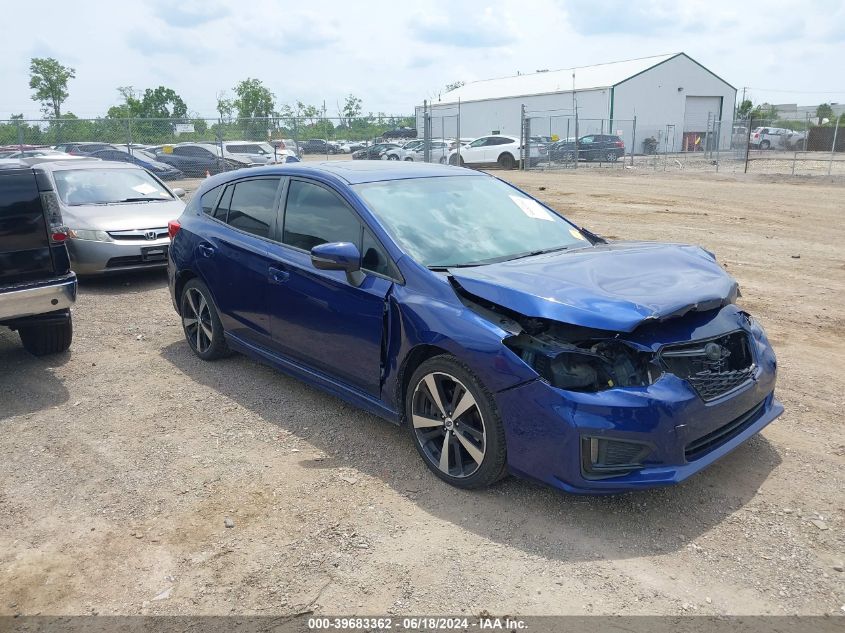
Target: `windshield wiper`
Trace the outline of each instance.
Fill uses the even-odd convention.
[[[130,197],[115,202],[117,203],[138,202],[151,202],[166,201],[166,198],[160,198],[138,197]],[[103,204],[108,204],[107,202]]]
[[[484,265],[488,262],[470,262],[466,263],[457,264],[441,265],[432,265],[427,267],[433,271],[445,271],[452,268],[462,268],[475,267]]]
[[[555,252],[566,250],[570,248],[570,246],[558,246],[558,247],[536,250],[528,252],[522,253],[509,257],[503,261],[509,261]]]

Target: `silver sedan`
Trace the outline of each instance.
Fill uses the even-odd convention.
[[[93,275],[122,271],[166,267],[169,244],[168,221],[180,216],[185,206],[180,197],[185,191],[178,189],[172,190],[144,169],[121,162],[79,160],[43,163],[39,166],[51,182],[40,184],[47,204],[61,213],[62,222],[68,227],[68,247],[72,268],[78,275]]]

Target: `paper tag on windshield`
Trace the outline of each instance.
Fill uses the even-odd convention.
[[[529,217],[536,219],[551,221],[554,221],[553,216],[536,201],[531,199],[514,196],[509,196],[512,201]]]
[[[156,187],[154,187],[147,183],[143,183],[136,186],[132,187],[132,189],[144,195],[159,191]]]

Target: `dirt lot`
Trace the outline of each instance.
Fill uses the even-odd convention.
[[[477,613],[485,609],[495,614],[840,613],[845,607],[845,437],[841,417],[845,401],[845,186],[816,182],[620,173],[513,173],[506,176],[582,224],[606,236],[696,242],[713,251],[742,284],[742,305],[762,318],[780,359],[779,394],[787,413],[758,437],[678,488],[603,498],[572,497],[512,478],[487,491],[468,493],[449,488],[427,472],[403,431],[243,357],[205,364],[190,353],[169,300],[164,273],[83,283],[75,314],[76,334],[71,354],[42,361],[26,355],[12,332],[0,331],[0,613],[202,614]]]

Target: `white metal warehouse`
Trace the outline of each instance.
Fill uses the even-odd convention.
[[[473,82],[442,95],[440,100],[429,104],[432,137],[454,137],[457,133],[457,115],[460,108],[460,137],[476,137],[494,133],[520,135],[521,109],[525,105],[531,135],[564,138],[575,136],[575,111],[578,118],[578,135],[601,133],[619,134],[636,153],[642,151],[642,141],[650,136],[658,142],[658,151],[702,150],[702,138],[718,139],[722,148],[729,147],[737,89],[685,54],[675,53],[583,67],[539,72]],[[424,107],[419,105],[416,109],[418,137],[424,134]]]

